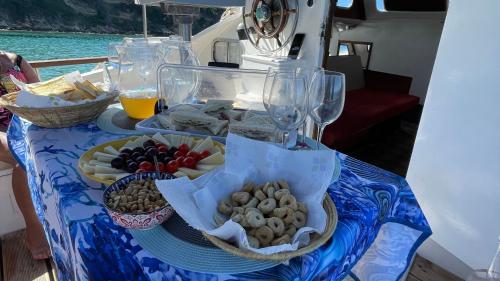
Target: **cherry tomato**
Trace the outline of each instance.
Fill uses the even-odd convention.
[[[165,172],[166,168],[164,163],[160,162],[158,164],[158,170],[161,172]],[[156,171],[156,168],[155,169]]]
[[[161,145],[157,146],[158,153],[159,152],[167,152],[168,150],[168,146],[164,145]]]
[[[178,148],[179,151],[182,151],[186,154],[189,150],[189,146],[186,144],[181,144]]]
[[[141,169],[147,171],[152,171],[154,170],[154,166],[151,162],[147,161],[144,161],[139,164],[139,169]]]
[[[142,169],[138,169],[134,172],[136,173],[140,173],[147,172],[146,170]]]
[[[170,160],[166,166],[166,172],[173,174],[173,173],[177,172],[178,168],[178,165],[176,160],[171,160],[171,162]]]
[[[200,159],[201,161],[201,155],[199,153],[192,151],[191,151],[187,153],[186,157],[191,157],[195,159],[197,163]]]
[[[207,157],[211,155],[211,152],[207,150],[204,150],[200,155],[201,159],[207,158]]]
[[[178,158],[177,157],[175,161],[177,162],[178,167],[183,167],[183,162],[185,158],[186,157],[182,156]]]
[[[184,167],[191,168],[191,169],[195,169],[196,167],[196,160],[194,158],[190,157],[186,157],[183,161],[182,163]]]
[[[175,152],[173,156],[177,159],[177,158],[185,156],[187,152],[186,152],[179,150]]]

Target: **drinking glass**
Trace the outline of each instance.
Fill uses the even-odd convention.
[[[338,119],[343,109],[345,97],[345,77],[343,73],[328,71],[322,69],[315,72],[312,79],[309,89],[309,99],[308,104],[310,116],[319,127],[319,132],[317,136],[317,149],[319,149],[324,129],[328,125]]]
[[[290,131],[295,130],[304,122],[307,110],[307,105],[306,80],[305,76],[300,74],[295,70],[280,71],[270,71],[267,76],[275,76],[269,78],[268,85],[265,85],[264,89],[263,98],[264,106],[268,112],[271,118],[278,128],[285,133],[282,140],[283,148],[286,148],[287,139],[286,137]]]

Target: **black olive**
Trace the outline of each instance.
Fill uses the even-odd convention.
[[[161,152],[159,153],[158,154],[158,160],[162,162],[164,162],[164,159],[168,157],[168,153],[166,152]]]
[[[120,169],[124,168],[125,162],[123,158],[119,157],[112,159],[111,163],[111,167],[115,168],[116,169]]]
[[[170,157],[165,157],[162,162],[165,164],[169,164],[167,163],[169,162],[174,159]]]
[[[147,160],[148,159],[144,156],[140,156],[135,159],[136,161],[136,162],[140,163]]]
[[[141,147],[137,147],[133,149],[132,152],[135,153],[140,153],[142,154],[146,151]]]
[[[137,152],[133,152],[135,153],[132,153],[131,158],[135,160],[139,157],[144,156],[144,153]]]
[[[168,153],[167,151],[169,157],[173,157],[174,153],[178,150],[177,147],[171,147],[170,149],[169,147]]]
[[[124,153],[128,155],[130,155],[132,152],[132,150],[128,148],[123,148],[125,149],[122,149],[121,148],[120,153]]]
[[[131,173],[135,173],[135,172],[138,168],[139,167],[137,163],[136,162],[132,162],[128,164],[127,168],[127,172]]]
[[[119,157],[125,160],[128,159],[129,159],[130,155],[131,154],[125,153],[120,153],[118,157]]]
[[[143,143],[143,146],[146,150],[149,147],[156,147],[156,143],[152,140],[148,140]]]

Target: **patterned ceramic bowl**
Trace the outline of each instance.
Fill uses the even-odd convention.
[[[146,172],[131,175],[118,180],[105,189],[103,196],[103,203],[109,215],[115,223],[125,228],[134,229],[149,229],[161,224],[169,218],[174,213],[174,209],[168,204],[163,208],[149,212],[144,212],[135,214],[122,212],[113,210],[107,206],[106,202],[107,202],[112,191],[118,191],[124,189],[128,183],[134,180],[151,179],[158,179],[162,180],[175,178],[176,177],[170,174],[162,173],[158,176],[156,172]]]

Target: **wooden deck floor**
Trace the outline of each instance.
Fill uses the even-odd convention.
[[[1,245],[2,257],[2,272],[3,280],[8,281],[53,281],[57,280],[50,260],[38,261],[33,260],[29,251],[26,246],[25,239],[26,237],[25,230],[19,231],[2,237]]]
[[[5,236],[1,239],[2,261],[2,275],[0,275],[0,280],[9,281],[57,281],[57,275],[50,261],[34,261],[31,257],[29,252],[25,245],[25,231],[19,231]],[[447,272],[443,269],[418,256],[416,257],[406,281],[463,281],[463,280]]]

